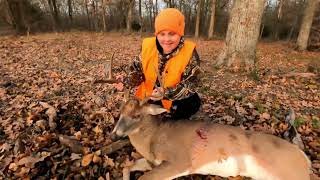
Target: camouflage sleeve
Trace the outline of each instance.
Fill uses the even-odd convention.
[[[201,71],[200,68],[200,58],[196,50],[197,49],[194,49],[192,57],[183,74],[182,73],[181,82],[174,88],[170,88],[166,89],[165,94],[165,98],[173,100],[178,100],[186,98],[192,93],[195,92],[195,88],[198,86],[199,80],[198,76]]]
[[[132,63],[127,70],[128,73],[126,78],[125,81],[125,85],[129,87],[135,87],[141,84],[144,80],[145,79],[144,76],[142,68],[141,57],[141,55],[139,55],[134,58]]]

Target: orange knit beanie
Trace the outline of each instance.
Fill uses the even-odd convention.
[[[164,30],[167,30],[172,31],[182,36],[184,35],[185,22],[184,21],[184,16],[178,9],[172,8],[168,8],[163,10],[162,10],[157,16],[155,20],[155,35]]]

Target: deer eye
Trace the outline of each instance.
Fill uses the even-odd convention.
[[[131,117],[134,119],[135,119],[139,118],[139,114],[135,114]]]

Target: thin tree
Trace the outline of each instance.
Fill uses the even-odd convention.
[[[195,27],[196,25],[195,33],[195,37],[198,38],[199,36],[200,22],[201,8],[202,0],[198,0],[197,9],[196,23]]]
[[[234,1],[231,11],[230,18],[227,31],[225,43],[223,48],[217,59],[217,66],[221,66],[223,65],[229,67],[234,70],[242,70],[243,67],[246,70],[250,70],[254,67],[256,56],[256,46],[258,41],[261,22],[263,12],[265,5],[265,0],[254,1],[250,0],[242,0],[240,1]]]
[[[72,0],[68,0],[68,13],[70,22],[70,26],[72,26],[73,22],[73,11],[72,4]]]
[[[215,12],[216,0],[211,0],[211,10],[210,23],[208,33],[208,38],[211,39],[213,38],[214,31],[215,17]]]
[[[48,3],[50,8],[50,12],[51,12],[55,23],[55,27],[58,28],[60,28],[60,22],[59,11],[57,5],[56,0],[48,0]]]
[[[88,28],[91,29],[91,22],[89,10],[88,5],[88,0],[84,0],[84,7],[86,11],[88,23]]]
[[[284,1],[286,0],[278,0],[278,3],[277,10],[275,23],[274,34],[274,38],[275,40],[279,40],[280,22],[281,23],[283,9]]]
[[[308,0],[305,8],[301,26],[300,29],[297,41],[297,48],[300,50],[306,50],[308,42],[310,31],[312,25],[313,19],[317,5],[319,4],[319,0]]]
[[[142,37],[143,22],[142,15],[142,5],[141,0],[139,0],[139,17],[140,31],[140,36]]]
[[[102,23],[103,27],[103,31],[106,32],[107,31],[106,22],[106,1],[108,0],[102,0],[101,11]]]
[[[7,2],[12,20],[13,20],[13,25],[17,33],[22,34],[26,33],[27,29],[27,27],[25,23],[25,15],[23,9],[23,8],[25,1],[21,0],[7,0]]]
[[[134,13],[132,13],[134,5],[134,0],[128,0],[128,11],[126,25],[127,32],[131,32],[132,14]]]

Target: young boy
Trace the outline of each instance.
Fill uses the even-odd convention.
[[[194,91],[198,84],[197,76],[200,72],[200,61],[199,56],[195,48],[195,43],[184,39],[184,30],[185,24],[183,14],[178,10],[173,8],[169,8],[161,11],[155,19],[155,37],[147,38],[144,39],[142,45],[142,50],[140,56],[136,58],[130,68],[129,77],[130,86],[135,86],[139,85],[135,94],[137,98],[142,99],[146,96],[161,96],[158,98],[153,98],[155,104],[160,104],[168,110],[168,115],[173,119],[183,119],[188,118],[199,110],[201,103],[200,96]],[[161,73],[162,83],[160,83],[156,75]]]

